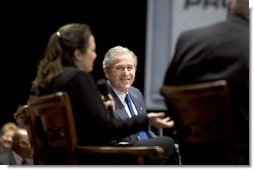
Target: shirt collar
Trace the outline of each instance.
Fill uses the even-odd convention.
[[[116,94],[124,106],[126,102],[125,101],[125,97],[127,93],[124,93],[113,87],[112,86],[108,80],[108,82],[110,86]]]

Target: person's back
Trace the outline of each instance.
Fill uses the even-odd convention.
[[[225,21],[208,26],[187,31],[181,34],[179,37],[172,61],[167,70],[164,80],[164,85],[180,85],[224,79],[228,81],[232,104],[233,118],[233,123],[235,134],[235,142],[249,144],[249,17],[248,19],[249,11],[248,0],[229,0],[228,9],[228,15]]]
[[[236,140],[242,140],[247,143],[249,139],[249,124],[248,126],[249,118],[249,22],[248,18],[241,13],[237,13],[232,11],[238,11],[238,8],[248,10],[248,2],[245,0],[234,0],[230,3],[236,3],[235,5],[231,5],[229,9],[229,14],[226,21],[209,26],[188,31],[181,34],[178,41],[172,61],[165,76],[164,83],[166,85],[188,84],[192,83],[203,82],[214,80],[224,79],[228,81],[232,98],[232,105],[237,113],[233,115],[238,128],[235,129],[240,136],[236,136]]]

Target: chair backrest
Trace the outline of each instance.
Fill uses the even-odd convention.
[[[179,139],[179,143],[182,143],[182,146],[186,146],[188,144],[193,144],[197,146],[204,143],[221,143],[231,146],[233,142],[233,133],[231,115],[231,107],[229,93],[227,83],[225,80],[217,80],[219,81],[207,82],[195,84],[172,86],[167,86],[165,85],[161,87],[160,92],[164,98],[169,112],[174,119]]]
[[[77,143],[77,139],[75,126],[73,118],[71,104],[67,93],[61,92],[55,93],[38,97],[32,97],[28,100],[28,104],[30,108],[30,115],[34,115],[34,122],[36,129],[36,136],[42,143],[40,147],[35,150],[35,156],[40,157],[37,159],[42,159],[43,164],[51,164],[51,162],[55,164],[76,164],[74,147],[75,147]],[[47,160],[46,162],[43,160]]]
[[[30,142],[34,141],[32,139],[32,133],[34,133],[34,128],[30,125],[32,125],[31,120],[31,115],[30,117],[29,112],[28,110],[30,109],[28,105],[22,105],[24,106],[20,106],[16,111],[15,110],[14,117],[19,127],[25,128],[28,134],[30,141]]]
[[[97,154],[101,156],[114,155],[118,154],[132,156],[137,160],[136,164],[144,164],[144,157],[162,158],[164,154],[164,150],[160,146],[142,147],[136,147],[132,146],[126,147],[110,146],[78,146],[75,125],[70,100],[68,94],[64,92],[58,92],[47,95],[30,97],[26,105],[17,110],[14,116],[18,124],[24,127],[28,130],[34,152],[34,160],[35,164],[52,164],[56,165],[73,164],[87,164],[84,162],[80,162],[76,155],[83,157],[84,154]]]
[[[39,152],[41,149],[42,144],[40,139],[37,135],[36,128],[36,124],[35,122],[37,121],[35,115],[30,113],[34,111],[28,106],[30,105],[22,105],[24,106],[20,106],[16,111],[15,110],[14,117],[19,127],[26,129],[30,142],[32,150],[34,162],[34,164],[43,164],[43,162],[41,158],[38,156],[40,155]]]

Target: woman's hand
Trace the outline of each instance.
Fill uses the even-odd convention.
[[[108,98],[110,99],[105,100],[105,98],[102,94],[102,99],[107,110],[111,112],[112,113],[116,112],[115,111],[115,102],[112,95],[110,94],[108,94]]]

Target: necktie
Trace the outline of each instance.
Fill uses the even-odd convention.
[[[132,105],[130,97],[127,93],[125,99],[125,100],[129,109],[129,110],[131,114],[131,116],[135,116],[135,115]],[[139,133],[138,131],[138,135],[140,139],[140,140],[144,140],[149,138],[148,137],[147,135],[144,131],[140,131]]]

